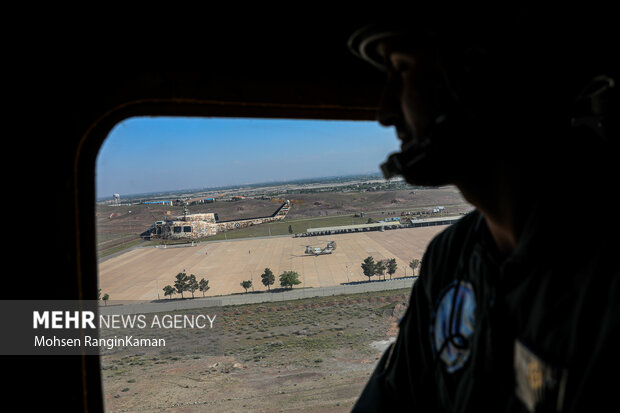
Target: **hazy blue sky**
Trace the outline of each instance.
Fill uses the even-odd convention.
[[[98,198],[111,197],[115,192],[124,195],[182,189],[188,189],[361,173],[378,172],[380,163],[384,161],[388,153],[398,150],[399,143],[392,128],[383,128],[376,122],[283,120],[277,119],[167,118],[142,117],[129,119],[119,124],[110,132],[99,153],[96,170],[96,189]]]

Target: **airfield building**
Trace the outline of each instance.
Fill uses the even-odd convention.
[[[301,237],[350,233],[372,231],[382,231],[400,228],[410,228],[430,226],[441,225],[450,225],[459,220],[461,216],[456,217],[444,217],[425,219],[419,219],[415,218],[407,221],[399,219],[385,220],[382,222],[361,224],[341,226],[314,228],[310,228],[304,233],[295,234],[295,237]]]

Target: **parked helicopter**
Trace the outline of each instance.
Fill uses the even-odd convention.
[[[318,255],[330,254],[336,249],[336,245],[335,241],[329,241],[326,246],[327,247],[322,248],[318,247],[306,246],[305,254],[309,254]]]

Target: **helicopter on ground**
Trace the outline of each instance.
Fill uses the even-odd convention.
[[[336,249],[336,245],[335,241],[329,241],[325,247],[324,248],[318,247],[306,246],[305,254],[309,254],[318,255],[330,254]]]

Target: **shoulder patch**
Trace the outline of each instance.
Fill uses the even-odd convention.
[[[431,337],[432,345],[436,355],[443,363],[446,370],[451,373],[461,369],[469,357],[471,350],[471,338],[474,332],[475,321],[476,300],[472,285],[465,281],[455,281],[443,290],[435,306],[431,322]]]

